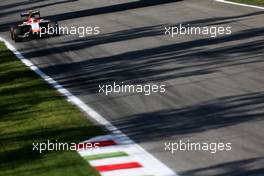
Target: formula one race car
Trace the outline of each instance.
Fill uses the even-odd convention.
[[[40,13],[39,11],[35,11],[29,10],[31,11],[25,12],[20,14],[21,18],[21,22],[16,26],[12,26],[10,29],[11,37],[11,39],[17,42],[21,41],[26,38],[31,39],[34,37],[40,37],[45,36],[42,34],[50,34],[54,35],[54,36],[59,34],[58,29],[59,29],[57,21],[53,20],[48,20],[40,18]]]

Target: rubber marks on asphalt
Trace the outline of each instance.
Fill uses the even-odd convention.
[[[123,143],[122,140],[118,140],[118,138],[113,135],[105,135],[107,136],[102,136],[88,140],[89,141],[85,141],[80,145],[87,143],[96,143],[99,148],[93,149],[85,150],[80,146],[78,153],[92,166],[103,176],[122,176],[126,175],[133,176],[154,176],[154,169],[148,168],[140,158],[140,152],[133,151],[133,144]]]

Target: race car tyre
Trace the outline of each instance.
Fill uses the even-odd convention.
[[[19,37],[20,33],[20,29],[17,27],[15,27],[13,31],[13,37],[15,42],[19,42],[23,40]]]
[[[11,39],[14,40],[14,27],[12,27],[14,26],[10,27],[10,31]]]

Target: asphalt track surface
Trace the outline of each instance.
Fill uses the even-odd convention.
[[[159,3],[153,1],[99,0],[37,0],[31,1],[19,0],[0,0],[0,35],[9,40],[8,26],[19,20],[19,13],[30,8],[39,9],[43,16],[56,18],[62,26],[74,26],[89,25],[101,27],[101,34],[97,36],[88,36],[84,38],[79,38],[71,35],[28,41],[21,43],[13,43],[17,49],[45,72],[88,104],[135,141],[161,161],[181,175],[202,176],[220,176],[224,175],[233,176],[261,176],[264,172],[264,120],[264,36],[264,11],[252,8],[242,7],[220,3],[210,0],[163,1]],[[215,38],[188,35],[171,38],[164,35],[164,25],[177,25],[181,23],[206,26],[215,25],[232,26],[232,35]],[[167,89],[165,94],[154,94],[147,96],[140,94],[112,94],[108,96],[98,93],[98,84],[112,84],[114,81],[128,84],[139,83],[146,84],[150,83],[165,84]],[[179,151],[173,154],[164,151],[164,142],[174,141],[189,140],[193,142],[232,142],[232,150],[228,152],[218,152],[214,154],[200,151],[190,152]]]

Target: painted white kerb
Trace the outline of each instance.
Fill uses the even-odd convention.
[[[240,3],[234,2],[223,0],[217,0],[215,1],[220,2],[228,4],[237,5],[247,7],[255,8],[264,10],[264,7],[259,6],[251,5]]]

